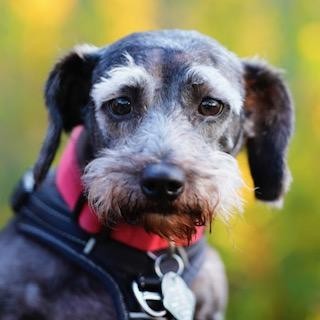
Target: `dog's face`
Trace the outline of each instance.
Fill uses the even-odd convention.
[[[206,225],[217,212],[226,220],[232,211],[241,207],[241,199],[238,193],[242,180],[234,157],[243,145],[247,144],[252,175],[257,189],[256,196],[262,200],[273,201],[281,199],[286,189],[287,171],[285,161],[285,152],[291,129],[292,117],[291,102],[286,88],[276,72],[262,64],[241,60],[213,40],[198,33],[182,31],[161,31],[132,35],[102,49],[83,46],[78,47],[56,65],[49,78],[46,89],[46,99],[52,119],[48,142],[59,135],[62,128],[69,130],[77,124],[84,124],[93,155],[84,170],[83,179],[90,201],[103,221],[107,223],[123,221],[144,226],[146,230],[170,239],[185,238],[190,239],[197,225]],[[42,176],[41,167],[46,167],[52,156],[52,143],[45,144],[43,150],[50,148],[50,153],[42,152],[35,170],[36,178]]]

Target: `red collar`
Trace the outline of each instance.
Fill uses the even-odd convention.
[[[64,151],[57,170],[56,179],[56,184],[59,191],[65,201],[71,210],[75,207],[77,201],[83,190],[83,186],[81,180],[81,175],[79,166],[76,157],[76,142],[83,128],[78,125],[73,131],[66,147]],[[111,231],[111,238],[141,250],[146,251],[153,251],[168,248],[168,241],[155,234],[147,233],[142,227],[134,226],[125,223],[121,223]],[[93,234],[98,233],[102,230],[102,227],[97,217],[97,216],[86,202],[79,216],[79,225],[86,231]],[[197,232],[191,241],[193,243],[200,239],[203,234],[204,227],[197,227]],[[182,242],[178,245],[186,245],[187,243]]]

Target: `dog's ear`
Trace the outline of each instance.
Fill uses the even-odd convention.
[[[92,72],[99,58],[99,49],[95,47],[87,45],[76,46],[76,47],[59,61],[58,61],[49,75],[45,88],[45,100],[49,115],[49,123],[47,133],[38,158],[33,170],[36,187],[44,178],[53,160],[60,141],[61,134],[64,129],[67,133],[75,126],[83,123],[82,115],[84,107],[88,104],[90,97],[89,97],[92,79]]]
[[[271,67],[264,62],[256,60],[244,60],[244,75],[246,94],[244,103],[245,109],[245,131],[247,138],[247,150],[250,169],[255,188],[255,195],[257,199],[281,206],[284,195],[288,189],[291,178],[286,161],[286,156],[289,139],[292,133],[294,119],[292,102],[290,94],[281,76],[280,72]]]

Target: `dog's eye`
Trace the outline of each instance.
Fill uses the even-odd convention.
[[[210,97],[206,97],[204,98],[203,98],[200,104],[198,109],[199,113],[205,116],[217,116],[221,114],[224,108],[224,104],[220,101],[216,99]]]
[[[130,99],[126,97],[119,97],[114,99],[109,102],[110,109],[113,114],[117,116],[123,116],[129,114],[132,110],[132,104]]]

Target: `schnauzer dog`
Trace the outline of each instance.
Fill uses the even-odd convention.
[[[286,152],[293,125],[293,115],[291,98],[279,72],[261,61],[240,59],[213,39],[193,31],[168,30],[133,34],[103,48],[86,45],[77,46],[56,64],[50,74],[45,87],[45,99],[49,114],[49,126],[38,160],[31,171],[27,172],[14,193],[12,203],[16,215],[0,235],[0,319],[25,319],[223,319],[227,299],[227,283],[223,265],[217,253],[203,241],[204,228],[217,216],[227,221],[233,212],[241,210],[242,202],[239,190],[243,184],[235,157],[242,147],[246,147],[256,198],[274,204],[281,203],[289,185],[290,175],[286,162]],[[49,170],[63,131],[72,133],[57,170]]]

